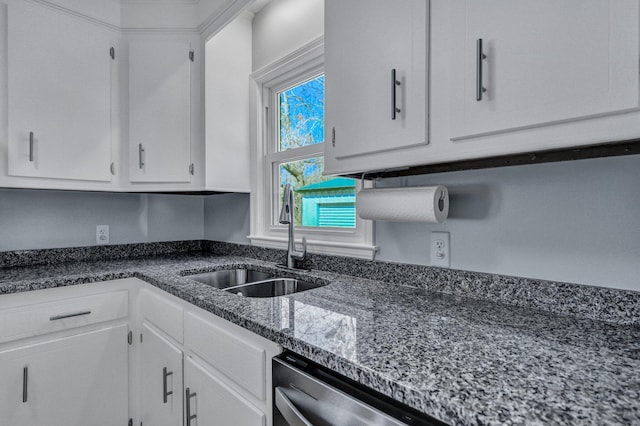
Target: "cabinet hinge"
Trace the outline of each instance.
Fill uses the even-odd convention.
[[[129,345],[132,345],[133,341],[133,335],[132,331],[130,331],[128,332],[127,341]]]
[[[115,60],[115,49],[116,48],[112,47],[110,49],[110,56],[112,60]]]
[[[189,53],[189,58],[191,62],[194,62],[195,54],[193,50],[190,50]]]
[[[194,175],[194,163],[191,163],[189,166],[189,173],[192,175]]]

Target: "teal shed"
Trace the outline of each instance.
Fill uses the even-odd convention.
[[[302,201],[302,226],[317,227],[330,227],[355,228],[355,206],[356,182],[354,179],[337,177],[323,182],[308,185],[294,190],[301,195]]]

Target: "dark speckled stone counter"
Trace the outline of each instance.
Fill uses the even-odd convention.
[[[249,264],[261,269],[273,269],[273,263],[242,257],[186,252],[158,258],[124,259],[22,266],[0,269],[0,293],[10,293],[129,277],[137,277],[185,300],[278,343],[287,348],[408,405],[451,424],[640,424],[640,326],[631,324],[617,324],[557,314],[532,308],[508,305],[420,288],[313,270],[304,275],[307,279],[330,281],[327,286],[289,296],[265,299],[244,298],[198,283],[185,274]]]

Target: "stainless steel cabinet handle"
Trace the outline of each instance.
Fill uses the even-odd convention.
[[[29,161],[32,162],[34,161],[34,132],[30,132],[29,135]]]
[[[487,57],[483,52],[483,39],[477,39],[476,48],[476,99],[479,103],[483,99],[483,95],[487,90],[483,85],[483,62]]]
[[[396,78],[396,69],[392,69],[391,78],[392,76],[392,113],[391,118],[392,120],[396,120],[396,114],[401,112],[401,109],[397,107],[397,86],[401,86],[401,82]]]
[[[23,393],[22,402],[26,404],[28,397],[28,366],[23,367]]]
[[[313,426],[313,424],[308,421],[283,392],[281,387],[275,387],[275,404],[285,420],[291,426]]]
[[[191,398],[196,397],[196,392],[192,393],[190,392],[190,388],[186,388],[185,392],[186,400],[186,426],[190,426],[191,424],[191,420],[195,419],[198,416],[195,414],[191,415],[191,406],[190,402]]]
[[[168,400],[168,396],[172,395],[174,391],[167,391],[167,379],[169,375],[170,377],[173,373],[167,371],[167,367],[163,367],[163,404],[167,404]]]
[[[50,317],[50,321],[53,321],[68,318],[79,316],[87,315],[91,314],[91,311],[80,311],[82,312],[78,312],[60,315],[52,316]]]
[[[145,150],[142,144],[139,144],[139,169],[141,169],[144,167],[145,163],[143,157]]]

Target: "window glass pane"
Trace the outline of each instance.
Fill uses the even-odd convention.
[[[279,188],[279,209],[282,205],[284,186],[289,182],[294,189],[294,222],[295,226],[316,227],[331,227],[356,228],[355,207],[356,183],[354,179],[340,177],[332,178],[322,176],[323,166],[323,156],[278,164]]]
[[[279,106],[278,135],[278,151],[284,151],[288,149],[301,147],[324,142],[324,74],[277,94],[277,98]]]

